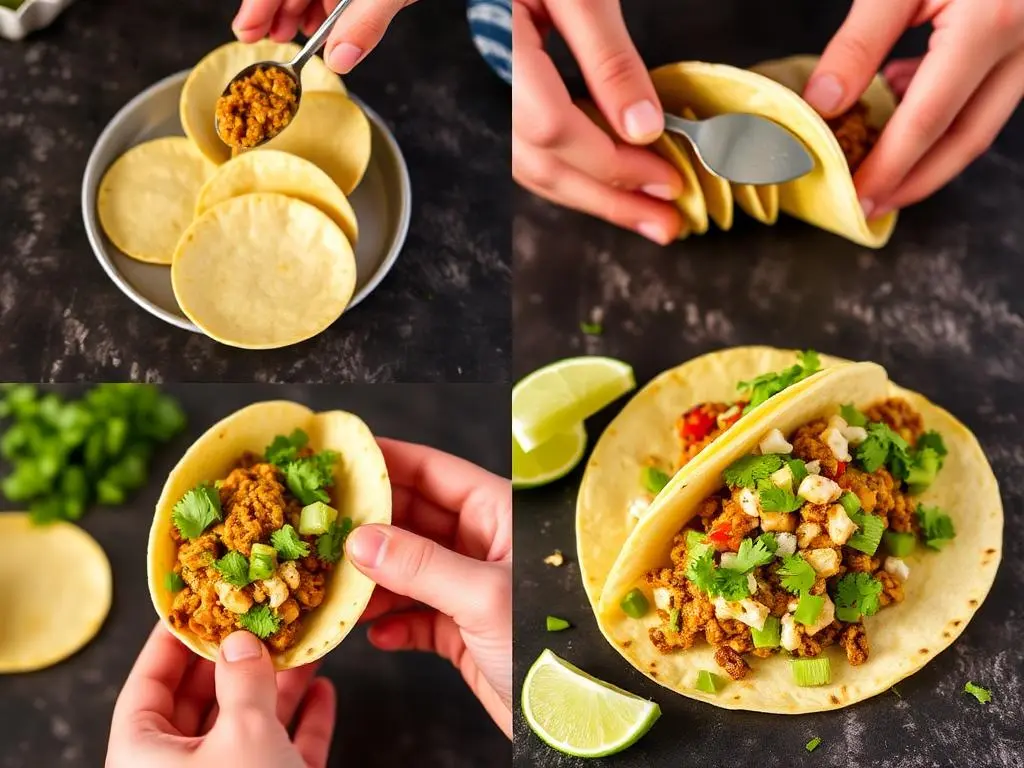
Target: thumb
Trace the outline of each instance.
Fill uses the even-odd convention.
[[[229,720],[236,714],[256,711],[276,722],[277,692],[275,673],[268,651],[255,635],[245,631],[236,631],[227,637],[221,644],[215,672],[216,695],[220,713],[217,721]]]
[[[371,2],[355,2],[351,8],[346,9],[333,28],[325,46],[324,58],[330,68],[340,74],[347,74],[379,43],[395,15],[405,7],[412,4],[415,0],[375,0]]]
[[[458,626],[471,632],[486,630],[494,616],[507,614],[511,607],[511,591],[500,568],[493,564],[466,557],[445,548],[431,540],[394,526],[366,525],[358,528],[348,536],[346,550],[356,567],[382,587],[421,602],[451,617]]]

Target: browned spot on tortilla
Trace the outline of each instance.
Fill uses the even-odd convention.
[[[649,665],[652,668],[650,669],[655,669],[657,668],[657,664],[655,661],[651,661]]]
[[[627,640],[622,643],[623,648],[629,648],[632,644],[633,640]]]
[[[952,626],[956,627],[960,625],[962,623],[961,620],[954,620],[951,622]]]
[[[993,548],[988,548],[990,549],[985,550],[985,554],[993,554],[997,551]]]
[[[978,601],[973,599],[972,599],[968,601],[969,606],[974,607],[978,606]]]
[[[847,694],[847,687],[844,685],[840,687],[840,693],[844,696],[848,695]]]
[[[732,697],[734,701],[738,701],[742,698],[741,697],[740,695],[736,695]]]
[[[923,648],[918,651],[921,654],[926,654],[928,653],[928,649],[927,648]]]
[[[658,673],[657,672],[652,670],[650,673],[653,678],[657,678],[658,677]]]
[[[837,706],[840,702],[840,699],[836,696],[834,694],[830,694],[830,699],[833,704],[837,704]]]
[[[951,635],[948,631],[944,631],[946,632],[943,632],[943,637],[946,638],[947,638],[951,637]]]

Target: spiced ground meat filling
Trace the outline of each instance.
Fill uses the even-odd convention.
[[[296,82],[291,75],[278,67],[257,67],[250,75],[231,83],[228,92],[219,98],[216,105],[216,121],[218,134],[223,142],[231,147],[242,149],[254,147],[280,133],[291,121],[297,109],[298,101]]]
[[[933,481],[947,452],[939,434],[925,431],[920,415],[906,401],[894,398],[875,404],[862,412],[848,405],[832,416],[809,421],[787,437],[774,429],[760,441],[761,451],[736,461],[723,471],[724,489],[703,501],[692,521],[673,538],[669,566],[647,572],[643,589],[652,596],[658,623],[647,630],[651,643],[663,654],[682,652],[703,641],[713,646],[715,663],[734,681],[756,672],[744,657],[788,653],[793,659],[796,685],[817,685],[828,680],[808,678],[798,660],[820,658],[824,648],[839,646],[852,666],[867,663],[871,649],[864,618],[904,599],[903,584],[911,574],[903,559],[919,543],[938,550],[954,533],[951,520],[938,509],[919,505],[914,497]]]
[[[863,102],[859,102],[844,113],[826,121],[836,138],[841,148],[852,174],[856,171],[878,139],[880,131],[868,123],[868,108]]]

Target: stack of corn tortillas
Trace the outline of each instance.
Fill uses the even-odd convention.
[[[274,348],[301,342],[324,330],[342,314],[353,295],[356,278],[354,249],[358,235],[357,219],[347,197],[358,186],[368,166],[371,149],[370,123],[360,107],[348,98],[342,81],[314,56],[301,72],[303,95],[297,115],[287,129],[262,147],[236,156],[217,137],[214,122],[216,101],[229,81],[244,67],[262,61],[292,59],[299,46],[264,41],[253,44],[229,43],[211,52],[194,67],[181,91],[180,118],[186,136],[156,139],[133,147],[112,164],[101,182],[97,203],[100,222],[111,242],[128,256],[139,261],[170,266],[174,293],[183,312],[207,335],[225,344],[252,349]]]

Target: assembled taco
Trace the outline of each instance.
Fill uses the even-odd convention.
[[[215,660],[219,643],[236,629],[247,629],[265,641],[278,668],[290,668],[318,659],[341,642],[354,625],[369,600],[374,584],[344,558],[344,542],[353,528],[366,523],[390,523],[392,494],[384,459],[368,427],[354,415],[339,411],[316,413],[299,404],[279,401],[250,405],[213,426],[191,446],[168,477],[156,509],[149,542],[148,579],[153,604],[167,627],[197,654]]]
[[[957,419],[919,395],[891,384],[877,364],[859,363],[834,367],[818,384],[787,397],[771,413],[738,426],[669,497],[662,498],[631,532],[604,584],[596,612],[603,634],[632,664],[664,686],[723,707],[782,713],[800,713],[838,708],[879,693],[920,668],[958,637],[990,589],[1001,554],[1002,510],[996,479],[976,439]]]

